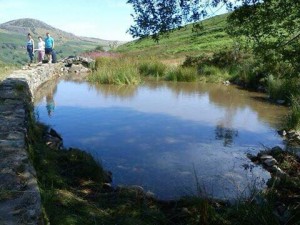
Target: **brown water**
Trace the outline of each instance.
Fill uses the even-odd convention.
[[[245,91],[232,86],[216,85],[209,84],[148,82],[139,86],[92,85],[82,81],[62,80],[49,82],[40,89],[36,96],[35,109],[40,121],[50,125],[62,135],[65,147],[75,147],[83,149],[89,152],[109,170],[113,172],[113,184],[136,185],[143,186],[145,190],[154,192],[158,198],[171,199],[186,195],[196,194],[199,186],[205,193],[218,198],[233,198],[237,196],[246,196],[252,187],[263,188],[270,175],[259,167],[252,164],[246,156],[247,153],[256,154],[264,147],[284,146],[276,131],[280,125],[280,121],[287,112],[286,108],[268,103],[264,94]]]

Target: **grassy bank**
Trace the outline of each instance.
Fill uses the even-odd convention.
[[[8,65],[0,61],[0,82],[6,78],[13,70],[18,69],[14,66],[10,65]]]
[[[155,56],[161,59],[176,59],[185,58],[186,55],[195,56],[199,55],[199,53],[211,53],[215,51],[220,51],[232,46],[233,41],[225,31],[227,14],[225,14],[208,19],[203,22],[203,29],[199,29],[195,32],[191,32],[196,29],[191,25],[186,26],[182,29],[176,30],[167,36],[162,36],[159,42],[155,42],[150,38],[146,38],[130,42],[118,47],[116,51],[124,54],[128,56],[132,56],[142,58],[147,58]]]
[[[246,225],[255,224],[297,224],[299,214],[297,214],[297,202],[289,202],[287,197],[297,193],[299,189],[299,160],[293,155],[282,151],[275,154],[281,168],[288,174],[288,179],[278,179],[274,177],[269,183],[269,188],[264,194],[253,189],[253,195],[247,199],[238,199],[233,205],[227,202],[210,199],[202,196],[187,197],[176,201],[161,201],[156,199],[150,194],[144,193],[141,187],[122,187],[114,188],[109,185],[110,179],[109,175],[103,168],[100,163],[95,161],[92,156],[78,149],[57,149],[58,145],[48,144],[54,137],[48,138],[51,133],[47,127],[31,120],[28,139],[30,157],[37,172],[38,182],[41,192],[45,224],[79,224],[116,224],[129,225],[136,224],[143,225],[164,224],[168,225],[225,224],[231,225],[240,224]],[[278,203],[284,205],[284,209],[278,208]],[[293,181],[295,185],[286,185]],[[278,209],[283,210],[283,214],[279,213]]]

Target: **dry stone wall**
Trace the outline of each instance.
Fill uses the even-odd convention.
[[[29,160],[27,149],[28,122],[33,94],[41,84],[60,75],[65,67],[61,62],[56,64],[45,64],[28,67],[25,67],[21,70],[15,71],[0,83],[0,224],[10,225],[23,224],[41,224],[40,218],[41,216],[41,201],[39,189],[37,183],[36,173]]]

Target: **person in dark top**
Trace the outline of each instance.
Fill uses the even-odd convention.
[[[34,42],[33,38],[32,38],[30,33],[28,33],[27,38],[26,49],[27,47],[27,52],[29,56],[30,60],[29,65],[33,62],[34,52]]]

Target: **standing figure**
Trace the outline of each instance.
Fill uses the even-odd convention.
[[[41,64],[44,58],[45,52],[45,43],[40,35],[38,38],[39,39],[38,46],[38,50],[37,48],[38,54],[38,63]]]
[[[52,52],[54,48],[54,39],[50,36],[49,32],[46,33],[45,44],[45,53],[48,59],[48,63],[52,63]]]
[[[29,56],[30,60],[29,65],[33,62],[34,52],[33,53],[34,49],[34,40],[32,38],[30,33],[28,33],[27,38],[27,42],[26,46],[27,48],[27,52]]]

